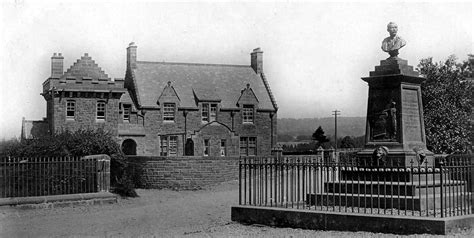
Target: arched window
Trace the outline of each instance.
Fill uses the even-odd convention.
[[[135,141],[131,139],[127,139],[123,141],[122,146],[122,150],[125,155],[136,155],[136,147],[137,145]]]

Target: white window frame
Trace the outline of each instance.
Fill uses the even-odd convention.
[[[203,149],[204,147],[203,152],[203,156],[209,156],[210,154],[210,139],[204,139],[203,144],[204,145]]]
[[[98,101],[96,104],[96,120],[99,121],[105,121],[106,119],[106,114],[107,110],[106,109],[107,105],[105,101]],[[102,114],[104,115],[99,115]]]
[[[178,144],[178,136],[174,135],[163,135],[165,136],[160,136],[160,156],[166,156],[168,157],[173,156],[177,156]]]
[[[209,122],[212,122],[217,120],[217,104],[208,104],[210,105],[209,116]]]
[[[163,121],[166,122],[174,122],[175,120],[176,104],[174,103],[164,103],[163,106]]]
[[[254,105],[243,105],[242,112],[242,119],[243,123],[253,124],[254,122]]]
[[[227,143],[226,139],[221,139],[220,144],[220,154],[222,157],[227,155]]]
[[[209,104],[207,103],[202,103],[201,116],[201,121],[204,122],[209,122]]]
[[[126,122],[130,122],[131,112],[131,104],[124,104],[122,105],[123,109],[123,121]]]
[[[212,122],[217,120],[217,112],[218,104],[216,103],[202,103],[201,116],[201,121],[204,123]]]
[[[255,137],[240,137],[240,143],[239,147],[240,155],[243,156],[256,156],[257,154],[257,138]]]
[[[70,120],[74,120],[75,118],[76,105],[76,101],[74,100],[67,100],[66,103],[66,119]],[[72,112],[72,115],[69,115],[70,112]]]

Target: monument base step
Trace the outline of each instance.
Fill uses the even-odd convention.
[[[422,196],[400,196],[378,195],[352,194],[338,193],[324,193],[320,194],[306,194],[306,200],[309,205],[336,206],[342,206],[389,209],[393,208],[405,210],[413,210],[418,211],[423,210],[440,209],[443,202],[443,208],[458,207],[464,207],[468,210],[471,211],[471,206],[469,205],[473,195],[471,193],[445,194],[442,197],[441,194]]]
[[[468,188],[465,186],[466,182],[453,180],[443,181],[443,187],[441,187],[441,180],[436,180],[428,183],[419,181],[420,182],[395,182],[373,181],[351,181],[343,180],[345,181],[325,182],[324,185],[324,192],[329,193],[341,193],[358,194],[389,195],[395,196],[400,195],[405,196],[412,196],[427,195],[440,194],[442,190],[444,194],[451,193],[457,193],[468,192]]]

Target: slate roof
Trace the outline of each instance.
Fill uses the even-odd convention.
[[[180,98],[180,107],[189,107],[196,108],[196,100],[203,101],[220,101],[222,108],[238,108],[237,104],[242,92],[249,83],[259,102],[258,109],[276,110],[276,103],[274,102],[269,89],[267,91],[268,84],[260,74],[255,73],[251,66],[233,65],[207,64],[173,63],[137,61],[136,67],[133,71],[133,75],[137,91],[138,101],[142,107],[157,107],[157,100],[169,81]]]

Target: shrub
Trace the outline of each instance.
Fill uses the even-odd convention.
[[[120,149],[119,145],[111,134],[101,129],[96,130],[79,130],[74,132],[66,131],[53,135],[19,141],[14,141],[2,146],[1,156],[22,157],[48,157],[81,156],[100,154],[106,154],[110,156],[111,160],[111,185],[114,187],[113,192],[123,196],[138,196],[134,190],[133,183],[127,171],[130,169],[124,155]]]

